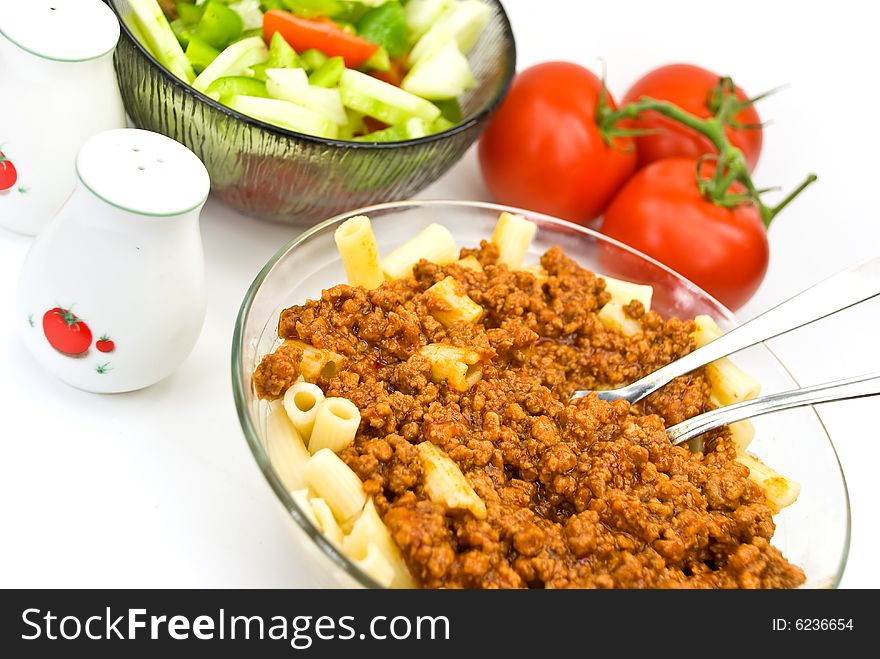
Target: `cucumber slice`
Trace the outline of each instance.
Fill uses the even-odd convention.
[[[401,141],[421,138],[431,133],[429,124],[422,119],[418,118],[413,118],[402,124],[397,125],[358,137],[354,138],[354,141],[365,142],[388,142]]]
[[[340,82],[340,90],[342,101],[345,106],[391,125],[402,123],[417,117],[431,123],[440,115],[440,110],[428,101],[387,83],[355,70],[345,69]]]
[[[349,134],[349,139],[355,135],[363,134],[367,132],[363,114],[349,108],[346,108],[347,123],[342,127],[340,129],[340,135],[342,135],[343,129]]]
[[[431,124],[430,129],[430,134],[439,133],[448,130],[456,126],[458,124],[451,121],[445,117],[441,116]]]
[[[260,8],[260,4],[259,0],[239,0],[236,2],[230,2],[228,6],[239,15],[242,20],[244,30],[261,29],[263,20],[263,14]]]
[[[405,13],[408,30],[408,39],[411,44],[415,43],[451,6],[451,0],[409,0],[405,7]]]
[[[250,67],[265,61],[270,57],[262,37],[254,36],[232,44],[220,53],[193,82],[192,86],[199,91],[204,92],[217,78],[242,75]]]
[[[168,21],[164,15],[156,0],[129,0],[128,5],[132,12],[131,16],[139,32],[144,37],[144,44],[154,57],[174,75],[188,83],[192,83],[195,78],[195,73]]]
[[[460,123],[463,118],[462,108],[456,99],[447,99],[449,100],[435,101],[434,103],[441,111],[442,117],[454,124]]]
[[[345,68],[344,58],[340,57],[331,57],[320,67],[309,75],[309,83],[314,86],[328,88],[333,88],[337,86]]]
[[[240,95],[265,98],[269,97],[266,83],[260,80],[253,78],[241,76],[228,76],[219,78],[210,84],[205,93],[213,98],[218,95],[221,98],[229,96],[236,96]]]
[[[308,19],[313,19],[321,17],[336,17],[345,12],[345,5],[339,0],[282,0],[282,10],[283,8],[297,16]]]
[[[170,26],[174,34],[182,48],[186,49],[191,39],[195,35],[192,29],[184,24],[180,19],[171,21]]]
[[[420,38],[411,51],[409,58],[413,65],[442,48],[451,37],[457,41],[461,53],[467,54],[476,43],[489,20],[491,12],[490,7],[479,0],[465,0],[455,4]]]
[[[334,88],[332,89],[311,86],[311,84],[297,103],[318,113],[323,115],[338,125],[344,125],[348,120],[341,98],[339,90]]]
[[[290,102],[281,100],[240,95],[231,97],[228,104],[232,109],[265,122],[273,124],[286,129],[330,139],[335,139],[338,134],[338,129],[335,123],[317,113]]]
[[[275,32],[270,40],[269,51],[269,68],[297,68],[301,66],[300,59],[296,52],[283,37],[280,32]]]
[[[300,54],[300,58],[303,65],[308,71],[314,71],[321,67],[326,62],[328,58],[324,53],[316,49],[308,49]]]
[[[391,60],[387,50],[383,47],[380,46],[366,61],[363,66],[365,69],[385,72],[390,70],[391,66]]]
[[[348,123],[348,118],[338,90],[312,86],[308,81],[304,69],[268,69],[266,88],[270,96],[276,99],[288,101],[314,111],[324,116],[340,126]]]
[[[292,96],[303,93],[309,86],[308,76],[304,69],[271,68],[266,70],[266,77],[267,89],[272,97],[282,100],[287,100],[293,102]]]
[[[476,85],[476,81],[472,73],[466,57],[459,51],[457,42],[451,38],[444,46],[433,54],[419,61],[404,78],[401,84],[402,89],[423,98],[440,100],[454,98]]]
[[[371,7],[372,8],[380,6],[384,4],[390,0],[353,0],[356,2],[367,7]]]
[[[200,73],[208,66],[219,56],[220,52],[208,44],[194,36],[190,38],[189,43],[186,49],[186,56],[196,73]]]

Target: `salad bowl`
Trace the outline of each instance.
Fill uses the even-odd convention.
[[[516,50],[512,29],[500,1],[483,0],[491,9],[488,25],[468,56],[477,84],[460,99],[463,120],[452,128],[416,139],[381,143],[326,139],[281,128],[240,113],[199,92],[166,70],[139,41],[132,26],[128,0],[107,0],[120,19],[122,35],[113,60],[127,113],[137,127],[159,132],[183,143],[200,157],[210,173],[213,195],[248,215],[279,222],[306,225],[351,208],[391,199],[409,198],[444,174],[465,152],[478,137],[492,113],[503,98],[515,72]]]

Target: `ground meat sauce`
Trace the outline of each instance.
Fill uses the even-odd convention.
[[[644,333],[630,338],[604,328],[595,312],[610,299],[603,281],[553,248],[541,258],[546,278],[496,265],[497,250],[485,242],[478,250],[462,250],[480,260],[484,272],[420,262],[409,280],[388,282],[373,292],[341,284],[323,292],[321,299],[283,311],[278,333],[345,356],[341,370],[317,382],[328,395],[346,397],[359,407],[363,419],[355,441],[339,455],[363,481],[419,585],[426,587],[501,588],[761,588],[796,587],[805,575],[769,544],[775,526],[761,489],[750,481],[724,431],[710,438],[703,454],[670,445],[664,427],[710,409],[707,381],[701,371],[678,379],[637,405],[603,402],[592,396],[568,403],[574,389],[614,388],[632,381],[693,350],[693,321],[663,318],[634,301],[624,309],[643,324]],[[489,510],[484,521],[429,500],[423,489],[417,443],[428,440],[444,450],[459,466]],[[481,354],[482,380],[462,394],[430,381],[430,365],[417,351],[429,342],[466,346]],[[486,312],[481,324],[444,327],[429,314],[423,292],[448,275]],[[259,396],[276,399],[298,376],[299,351],[283,347],[265,358],[253,377]]]

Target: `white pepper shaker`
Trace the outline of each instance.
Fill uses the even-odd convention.
[[[118,20],[108,6],[100,0],[0,0],[0,168],[0,227],[34,236],[49,221],[72,192],[75,184],[74,160],[82,144],[95,133],[126,126],[125,115],[113,68],[112,58],[120,33]]]
[[[46,369],[76,388],[99,393],[125,392],[146,387],[170,375],[190,353],[202,329],[206,303],[203,256],[198,217],[210,191],[209,175],[200,160],[183,145],[156,133],[131,128],[104,132],[88,140],[76,159],[77,184],[74,193],[35,241],[25,261],[19,283],[14,321],[26,346]]]

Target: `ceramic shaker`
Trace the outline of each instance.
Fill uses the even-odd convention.
[[[170,375],[190,353],[200,333],[205,311],[204,265],[198,218],[209,192],[209,175],[200,160],[183,145],[156,133],[133,129],[102,132],[85,143],[76,160],[78,181],[72,196],[36,239],[25,260],[19,281],[14,321],[26,346],[46,369],[77,388],[100,393],[124,392],[144,388]]]
[[[101,131],[126,126],[125,115],[113,68],[112,57],[120,32],[119,23],[110,8],[100,0],[0,0],[0,163],[0,227],[34,236],[49,221],[72,192],[75,184],[74,162],[80,147],[91,136]]]

